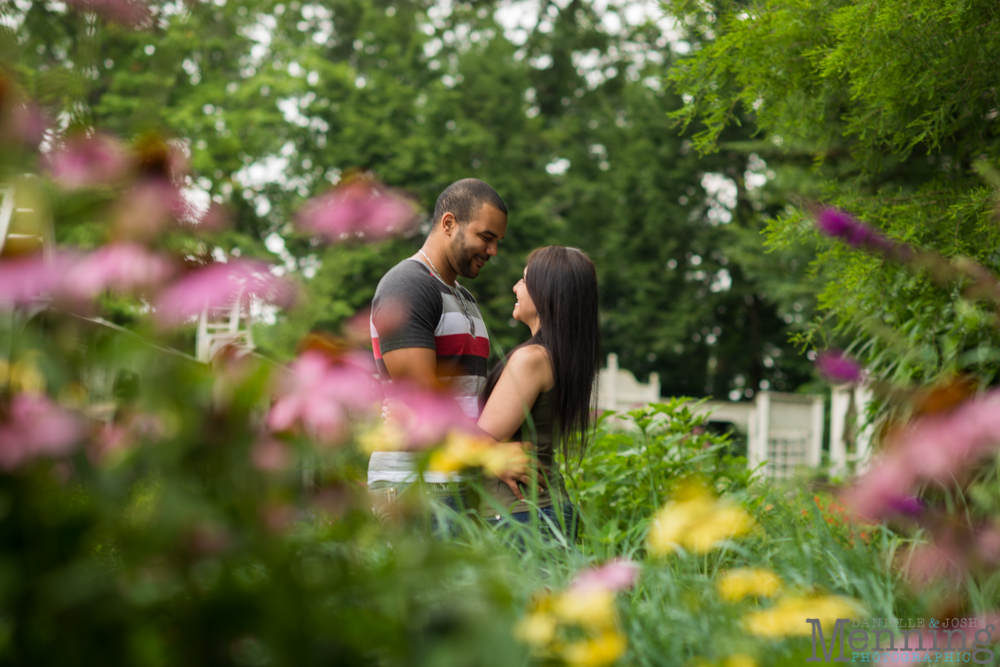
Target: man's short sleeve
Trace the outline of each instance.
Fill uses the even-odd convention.
[[[435,284],[435,280],[414,263],[408,260],[386,274],[378,286],[372,305],[372,323],[378,338],[378,345],[381,354],[395,350],[415,347],[436,349],[434,333],[440,319],[443,308],[441,293]]]

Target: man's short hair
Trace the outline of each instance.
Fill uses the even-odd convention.
[[[468,224],[479,211],[484,203],[490,205],[500,211],[506,216],[508,212],[506,205],[494,189],[486,183],[473,177],[457,181],[446,188],[439,196],[436,203],[433,216],[433,225],[437,225],[445,213],[451,212],[461,226]]]

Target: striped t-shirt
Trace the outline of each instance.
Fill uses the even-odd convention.
[[[434,274],[424,263],[414,258],[408,258],[391,269],[378,284],[373,302],[370,328],[377,369],[383,385],[389,384],[391,379],[382,358],[383,354],[399,349],[417,347],[434,349],[437,354],[437,377],[450,387],[460,407],[472,420],[478,417],[478,396],[485,384],[490,345],[487,330],[477,303],[470,292],[456,283],[454,291]],[[369,465],[369,481],[408,481],[412,476],[412,467],[407,464],[414,456],[404,452],[374,452]],[[425,482],[453,481],[458,478],[444,473],[425,473]]]

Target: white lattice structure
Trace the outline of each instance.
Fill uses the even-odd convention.
[[[842,385],[832,389],[830,424],[830,458],[831,472],[835,475],[844,476],[863,471],[868,464],[875,425],[867,422],[866,415],[873,396],[869,387],[854,385]]]
[[[39,253],[51,256],[53,248],[54,233],[51,218],[38,191],[37,180],[31,177],[23,177],[14,183],[0,184],[0,256],[8,257]]]
[[[24,176],[12,183],[0,184],[0,259],[40,254],[49,259],[53,257],[54,235],[51,217],[40,194],[37,177]],[[16,308],[10,303],[0,302],[0,310],[14,310],[16,320],[27,321],[48,307],[52,300],[43,294],[28,303],[23,303]]]
[[[660,386],[658,373],[651,373],[648,384],[639,383],[631,372],[619,368],[617,355],[611,352],[607,359],[607,367],[599,371],[596,403],[598,410],[625,411],[660,401]]]
[[[773,478],[788,478],[802,467],[819,467],[822,457],[825,400],[823,396],[759,391],[752,401],[742,402],[720,401],[707,401],[693,408],[696,412],[709,415],[708,421],[732,424],[747,434],[749,464],[753,469],[761,465],[765,476]],[[651,403],[661,401],[659,377],[653,372],[648,383],[639,383],[631,372],[619,368],[617,355],[609,354],[606,368],[600,370],[595,404],[599,410],[625,411]],[[833,434],[835,438],[843,437],[835,430]],[[836,461],[836,450],[832,458]]]
[[[792,476],[799,467],[818,467],[821,462],[824,421],[824,397],[772,392],[758,392],[755,397],[756,409],[756,423],[752,426],[748,439],[748,460],[752,468],[762,464],[764,476],[781,479]]]
[[[219,351],[226,347],[233,346],[245,351],[253,350],[252,323],[250,308],[250,297],[241,290],[232,304],[222,307],[204,309],[199,318],[196,342],[196,358],[203,363],[210,363]]]

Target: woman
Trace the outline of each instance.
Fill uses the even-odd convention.
[[[560,447],[567,461],[572,455],[570,444],[579,443],[578,453],[582,456],[590,431],[591,395],[600,355],[600,336],[598,316],[598,290],[595,266],[587,255],[575,248],[551,246],[535,250],[529,255],[523,278],[512,288],[517,298],[512,318],[528,325],[532,338],[514,349],[489,375],[481,400],[483,407],[478,426],[499,441],[512,440],[533,443],[536,447],[541,485],[535,490],[522,489],[530,500],[557,525],[563,526],[573,537],[577,520],[555,462],[555,449]],[[513,519],[523,523],[529,522],[529,505],[501,480],[487,478],[486,488],[493,502],[484,503],[482,511],[490,520],[501,521],[494,506],[509,508]]]

